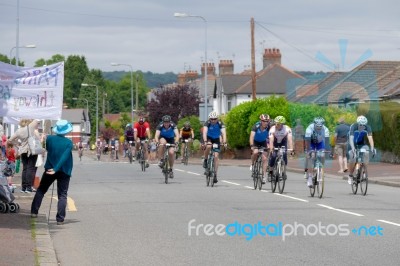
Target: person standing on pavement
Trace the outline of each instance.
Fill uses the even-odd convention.
[[[348,141],[348,134],[350,129],[349,125],[345,124],[344,119],[345,118],[341,117],[338,122],[340,123],[335,127],[334,141],[335,145],[334,149],[335,153],[338,157],[339,169],[338,173],[343,173],[347,172],[348,168],[347,167],[347,158],[346,154]]]
[[[12,143],[16,145],[19,139],[21,142],[19,152],[23,168],[21,177],[22,181],[21,188],[21,192],[30,193],[36,191],[32,187],[36,171],[36,163],[38,155],[32,155],[29,148],[28,142],[28,138],[30,135],[37,134],[37,130],[40,120],[21,119],[20,124],[19,122],[20,128],[9,138],[8,142]],[[35,136],[40,139],[39,135]]]
[[[44,196],[53,182],[57,179],[57,188],[58,202],[56,220],[58,225],[63,225],[66,214],[67,197],[70,179],[73,167],[73,158],[72,156],[73,144],[71,140],[65,137],[66,134],[72,131],[72,125],[66,120],[58,120],[52,131],[57,135],[48,136],[46,140],[47,158],[44,166],[45,170],[35,196],[33,199],[31,207],[31,217],[36,219]]]

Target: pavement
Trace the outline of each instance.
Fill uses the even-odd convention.
[[[30,218],[30,207],[34,194],[19,193],[21,180],[20,173],[15,175],[14,182],[17,186],[14,195],[16,197],[15,202],[20,205],[20,213],[0,213],[0,237],[2,245],[0,249],[0,266],[19,265],[59,265],[50,235],[49,230],[52,227],[57,226],[54,220],[54,217],[50,217],[50,223],[48,224],[48,220],[47,213],[40,212],[38,218]],[[385,163],[379,163],[371,162],[368,166],[369,182],[389,186],[400,187],[400,165]],[[325,176],[330,178],[343,179],[347,180],[347,176],[337,172],[339,168],[336,160],[327,160],[325,166]],[[291,172],[304,173],[304,158],[289,158],[287,169]],[[220,166],[227,166],[232,165],[246,167],[250,167],[250,159],[224,159],[220,160]],[[190,158],[189,164],[201,164],[201,158]],[[95,157],[94,152],[86,152],[83,156]],[[108,160],[108,156],[104,156],[101,160]],[[49,197],[48,192],[45,196]],[[121,161],[126,159],[120,158]]]

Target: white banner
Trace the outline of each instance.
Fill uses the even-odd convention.
[[[44,119],[57,120],[61,118],[63,102],[64,72],[64,62],[54,64],[46,66],[33,68],[24,67],[20,67],[0,62],[0,116],[4,116],[4,121],[11,121],[17,118],[36,119]]]

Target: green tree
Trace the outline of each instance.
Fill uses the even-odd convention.
[[[50,59],[44,60],[46,59],[41,58],[36,61],[34,66],[36,67],[40,67],[45,65],[49,65],[65,61],[65,57],[64,56],[59,54],[54,54]]]

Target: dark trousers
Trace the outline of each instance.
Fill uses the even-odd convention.
[[[59,171],[52,175],[47,174],[44,172],[38,189],[32,202],[31,209],[31,214],[37,214],[41,205],[43,197],[55,180],[57,180],[57,185],[58,205],[56,218],[57,222],[63,222],[65,218],[66,213],[67,199],[68,187],[69,189],[70,176],[60,171]]]
[[[23,166],[21,179],[22,179],[21,185],[21,189],[23,190],[27,189],[31,189],[36,172],[37,167],[36,169],[35,165],[37,160],[37,155],[33,155],[27,156],[27,153],[23,153],[22,155],[21,153],[21,158],[22,166]]]

